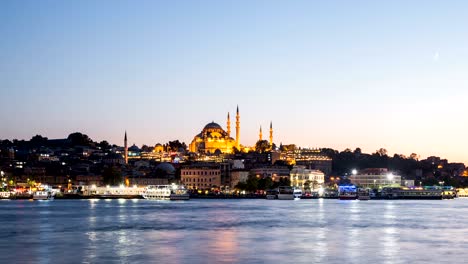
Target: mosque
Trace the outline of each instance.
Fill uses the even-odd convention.
[[[240,118],[239,109],[237,106],[236,115],[236,131],[235,140],[231,135],[231,125],[230,116],[228,112],[227,118],[226,131],[218,124],[214,122],[208,123],[198,135],[196,135],[189,146],[190,152],[203,153],[209,154],[220,153],[233,153],[235,149],[241,151],[242,147],[240,143]],[[270,135],[269,142],[271,146],[273,143],[273,134],[272,123],[270,123]],[[259,140],[262,140],[262,132],[260,128]]]

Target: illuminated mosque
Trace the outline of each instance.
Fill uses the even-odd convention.
[[[218,124],[214,122],[208,123],[198,135],[196,135],[189,146],[189,149],[191,152],[211,154],[216,153],[234,153],[234,148],[240,151],[242,150],[240,143],[240,118],[239,109],[237,106],[236,115],[236,132],[235,139],[231,137],[231,125],[230,116],[228,112],[227,118],[226,131]],[[272,123],[270,123],[270,138],[269,142],[271,146],[273,142],[273,134]],[[259,140],[262,140],[262,133],[260,128]]]

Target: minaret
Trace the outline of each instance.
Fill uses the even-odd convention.
[[[127,138],[127,134],[125,130],[124,143],[124,154],[125,164],[128,164],[128,149]]]
[[[229,138],[230,136],[231,130],[230,115],[228,111],[227,120],[227,132]]]
[[[262,128],[260,125],[259,136],[259,141],[263,140],[262,139]]]
[[[269,143],[271,147],[273,144],[273,135],[272,120],[270,123],[270,139]]]
[[[237,105],[236,118],[236,147],[239,151],[240,149],[240,121],[239,108]]]

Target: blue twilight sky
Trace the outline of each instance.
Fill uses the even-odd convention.
[[[213,120],[225,127],[227,111],[231,112],[232,122],[237,103],[241,112],[241,144],[252,145],[257,141],[259,125],[264,126],[264,136],[271,119],[274,127],[276,143],[295,143],[304,147],[360,148],[369,153],[383,146],[391,153],[420,154],[423,158],[432,154],[468,163],[466,134],[468,130],[468,1],[170,1],[0,1],[0,139],[29,139],[36,134],[54,138],[62,138],[75,131],[86,133],[94,140],[105,140],[122,145],[124,129],[128,131],[130,143],[151,144],[179,139],[189,143],[205,124]]]

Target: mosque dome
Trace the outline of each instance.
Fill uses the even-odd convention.
[[[163,162],[165,163],[162,163],[156,166],[156,170],[162,170],[166,172],[168,174],[174,174],[175,172],[175,168],[169,163]]]
[[[134,143],[132,146],[128,148],[129,151],[134,152],[140,152],[141,151]]]
[[[212,123],[208,123],[204,128],[204,130],[207,129],[222,129],[220,125],[214,122],[210,122]]]

